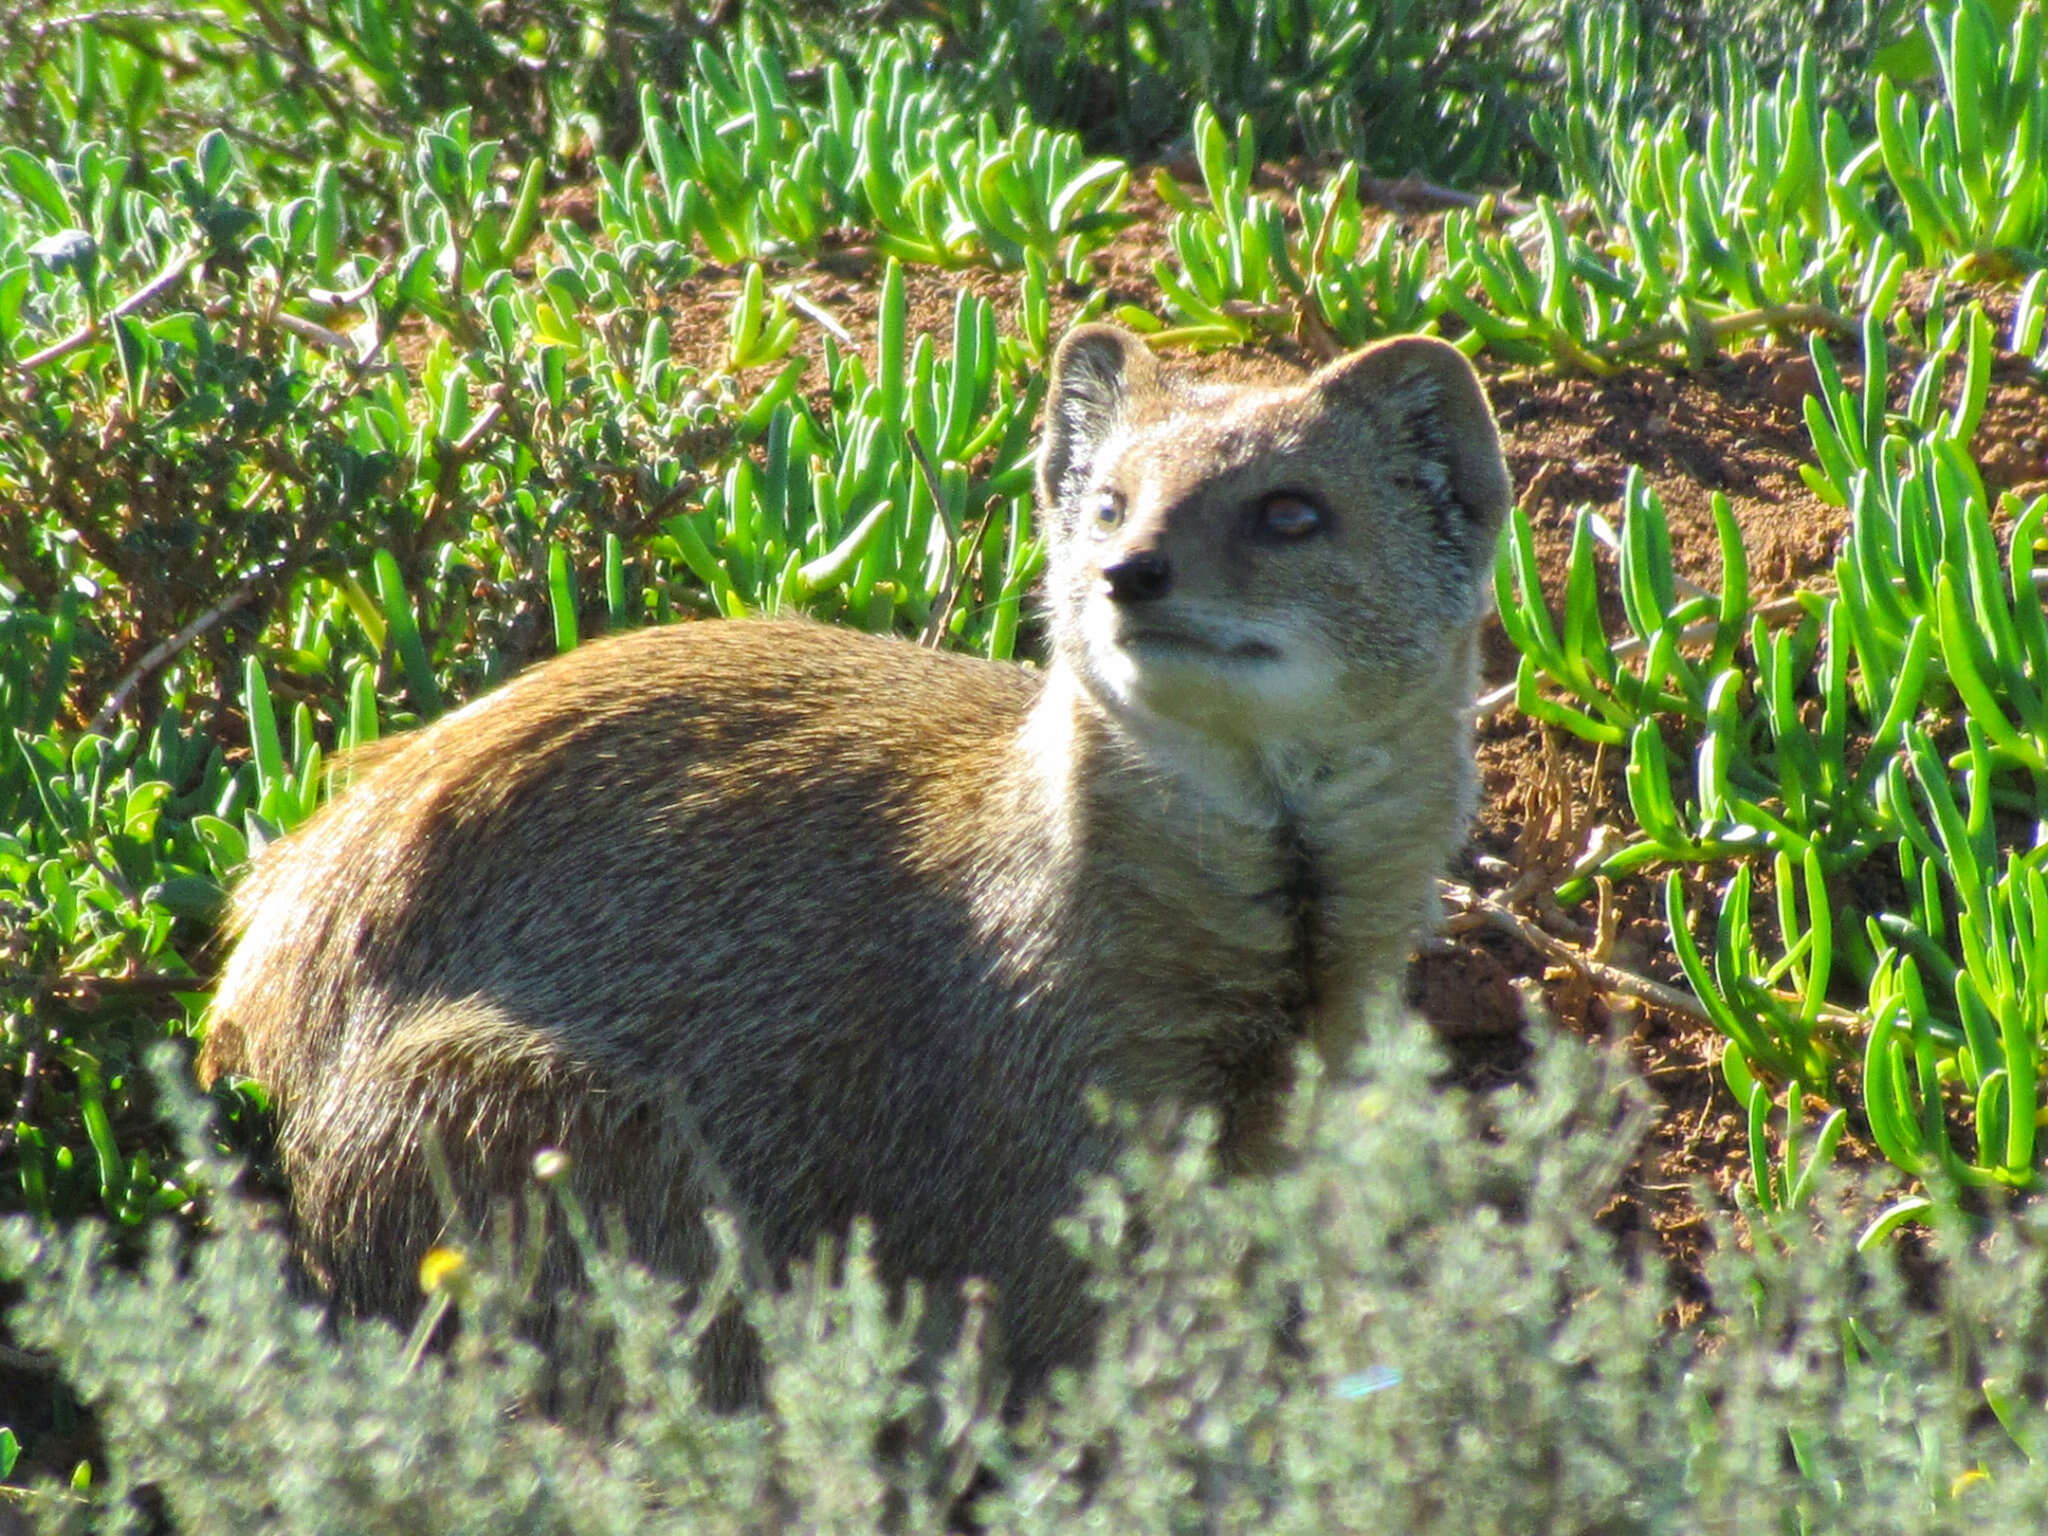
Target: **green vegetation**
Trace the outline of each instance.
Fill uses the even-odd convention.
[[[1944,330],[1897,418],[1886,411],[1883,329],[1874,310],[1865,322],[1865,387],[1849,391],[1825,342],[1811,343],[1821,393],[1805,402],[1818,465],[1807,476],[1816,493],[1853,511],[1830,591],[1805,592],[1765,614],[1750,598],[1740,532],[1719,500],[1723,589],[1679,599],[1663,512],[1654,492],[1632,480],[1613,542],[1629,636],[1609,636],[1597,611],[1597,519],[1579,521],[1561,619],[1542,602],[1526,516],[1516,513],[1500,575],[1502,620],[1522,653],[1515,698],[1524,711],[1626,754],[1625,784],[1637,831],[1581,875],[1664,867],[1672,938],[1687,979],[1728,1041],[1727,1078],[1756,1115],[1771,1083],[1797,1085],[1839,1103],[1855,1098],[1881,1151],[1904,1171],[2025,1189],[2035,1182],[2039,1074],[2048,991],[2048,907],[2035,907],[2045,769],[2039,695],[2048,649],[2034,556],[2048,497],[2001,503],[2011,557],[2001,558],[1990,505],[1968,450],[1990,368],[1991,327],[1974,305]],[[1709,958],[1693,941],[1679,866],[1727,866]],[[1854,878],[1872,862],[1898,869],[1897,886]],[[1691,775],[1674,771],[1673,736],[1692,741]],[[1944,377],[1961,353],[1956,405],[1942,407]],[[1776,895],[1768,916],[1751,905],[1764,879]]]
[[[1990,495],[1975,446],[1994,373],[2048,375],[2048,26],[2039,0],[1408,5],[1394,0],[881,5],[854,27],[823,7],[717,6],[718,18],[590,0],[222,0],[202,12],[37,0],[0,37],[0,1140],[0,1270],[25,1288],[13,1337],[51,1352],[100,1416],[108,1459],[24,1506],[52,1530],[105,1520],[153,1483],[182,1529],[739,1528],[775,1493],[813,1525],[932,1524],[982,1465],[993,1527],[1071,1522],[1087,1456],[1103,1527],[1944,1531],[2039,1510],[2047,1228],[2036,1211],[2048,1014],[2048,496]],[[1008,658],[1032,653],[1031,438],[1048,350],[1071,319],[1108,312],[1172,348],[1294,341],[1311,349],[1436,328],[1492,369],[1609,376],[1790,340],[1810,352],[1807,486],[1849,521],[1830,579],[1761,601],[1735,513],[1717,504],[1718,578],[1684,581],[1658,490],[1632,475],[1617,515],[1579,514],[1561,586],[1546,592],[1528,517],[1505,534],[1496,590],[1520,670],[1504,705],[1621,763],[1629,819],[1556,885],[1567,906],[1619,884],[1661,897],[1672,962],[1712,1023],[1753,1150],[1745,1236],[1710,1263],[1712,1350],[1674,1336],[1656,1274],[1630,1271],[1594,1222],[1639,1127],[1578,1047],[1546,1047],[1531,1086],[1475,1102],[1433,1090],[1416,1041],[1382,1042],[1364,1090],[1318,1122],[1300,1172],[1272,1188],[1211,1188],[1196,1149],[1154,1149],[1076,1222],[1112,1298],[1103,1364],[1014,1432],[997,1422],[971,1348],[922,1386],[865,1270],[749,1303],[779,1365],[776,1415],[725,1420],[697,1412],[668,1296],[644,1277],[607,1274],[589,1324],[618,1330],[622,1430],[603,1454],[530,1412],[540,1368],[511,1332],[522,1301],[482,1258],[463,1269],[463,1339],[445,1366],[375,1325],[329,1336],[278,1289],[277,1253],[214,1148],[261,1144],[261,1088],[222,1093],[206,1129],[158,1047],[200,1031],[224,894],[251,853],[313,812],[335,759],[599,631],[780,608]],[[1902,1186],[1841,1198],[1830,1165],[1852,1130]],[[1145,232],[1148,187],[1162,202],[1143,296],[1108,278],[1111,247]],[[50,1433],[47,1405],[0,1408],[0,1477]],[[1441,218],[1386,219],[1374,194],[1410,172]],[[884,1424],[926,1414],[937,1427],[896,1459],[870,1454]],[[951,289],[949,321],[916,306],[935,272]],[[1301,1310],[1306,1354],[1274,1346]],[[226,1450],[246,1414],[264,1449]]]
[[[1552,1042],[1487,1137],[1429,1083],[1438,1061],[1418,1030],[1374,1042],[1364,1091],[1325,1098],[1297,1170],[1274,1182],[1214,1183],[1201,1144],[1146,1146],[1087,1199],[1072,1228],[1113,1298],[1098,1363],[1012,1431],[1002,1428],[971,1344],[922,1379],[909,1373],[914,1317],[893,1317],[857,1239],[838,1280],[803,1275],[789,1292],[746,1301],[767,1353],[776,1412],[719,1416],[698,1400],[688,1355],[725,1288],[690,1307],[645,1273],[603,1263],[561,1346],[570,1362],[552,1382],[520,1334],[515,1255],[435,1276],[460,1292],[466,1327],[445,1359],[379,1322],[330,1331],[276,1282],[283,1245],[239,1195],[216,1198],[216,1237],[185,1261],[167,1223],[134,1270],[111,1264],[102,1232],[8,1229],[0,1257],[28,1279],[20,1337],[58,1352],[100,1410],[117,1456],[86,1490],[46,1487],[28,1507],[56,1531],[92,1497],[115,1509],[147,1483],[183,1529],[418,1533],[486,1528],[565,1533],[808,1530],[943,1529],[946,1506],[985,1467],[995,1475],[978,1507],[990,1529],[1402,1531],[1803,1531],[1907,1533],[2028,1529],[2048,1486],[2034,1451],[2048,1432],[2032,1383],[2048,1336],[2048,1229],[2033,1209],[1981,1246],[1962,1236],[1945,1250],[1939,1305],[1915,1304],[1896,1265],[1855,1250],[1852,1231],[1761,1232],[1755,1252],[1727,1245],[1708,1275],[1729,1304],[1707,1352],[1672,1347],[1662,1281],[1630,1270],[1597,1220],[1643,1121],[1633,1088],[1580,1044]],[[546,1395],[615,1409],[598,1441],[531,1410]],[[923,1426],[899,1453],[874,1449],[902,1421]],[[611,1375],[591,1375],[604,1333]],[[196,1140],[203,1108],[177,1111]]]

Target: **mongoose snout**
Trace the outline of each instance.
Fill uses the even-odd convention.
[[[1139,603],[1155,601],[1166,596],[1171,584],[1171,567],[1165,556],[1141,551],[1103,568],[1102,574],[1110,600],[1119,603]]]
[[[520,1192],[538,1149],[561,1148],[582,1206],[611,1214],[635,1257],[689,1279],[711,1262],[704,1208],[726,1204],[770,1267],[783,1267],[865,1216],[883,1269],[945,1303],[970,1276],[993,1282],[998,1347],[1021,1391],[1087,1347],[1086,1277],[1053,1230],[1084,1178],[1112,1163],[1115,1138],[1087,1107],[1092,1087],[1143,1106],[1213,1109],[1227,1170],[1268,1167],[1298,1052],[1310,1047],[1340,1065],[1398,980],[1475,802],[1470,716],[1490,554],[1510,493],[1494,425],[1472,368],[1446,343],[1410,337],[1363,350],[1289,386],[1204,383],[1163,369],[1135,336],[1094,325],[1070,334],[1053,362],[1039,466],[1039,515],[1048,534],[1049,657],[1034,670],[799,621],[707,621],[629,633],[563,654],[383,753],[311,821],[264,854],[236,897],[238,938],[213,1007],[201,1071],[249,1073],[271,1087],[297,1248],[308,1272],[347,1308],[412,1311],[419,1257]],[[712,1362],[722,1395],[745,1395],[744,1363]],[[557,1243],[546,1280],[572,1282],[572,1255]]]

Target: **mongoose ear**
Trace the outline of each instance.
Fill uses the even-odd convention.
[[[1324,367],[1309,382],[1334,410],[1356,413],[1389,459],[1412,455],[1421,486],[1449,533],[1482,570],[1492,557],[1496,535],[1511,505],[1512,489],[1494,417],[1477,374],[1465,356],[1448,343],[1432,337],[1410,336],[1382,341]]]
[[[1070,331],[1057,350],[1051,366],[1038,475],[1040,507],[1050,510],[1061,505],[1071,480],[1087,465],[1116,426],[1133,415],[1132,405],[1158,389],[1159,368],[1149,349],[1136,335],[1112,325],[1090,324]]]

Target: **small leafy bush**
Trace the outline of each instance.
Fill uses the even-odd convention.
[[[1215,1182],[1204,1139],[1138,1139],[1120,1177],[1087,1190],[1069,1235],[1098,1268],[1103,1317],[1097,1358],[1006,1424],[972,1304],[963,1342],[938,1361],[917,1361],[914,1312],[894,1308],[857,1239],[847,1254],[742,1302],[769,1359],[769,1408],[720,1416],[700,1402],[688,1363],[693,1343],[741,1288],[736,1260],[692,1303],[645,1273],[599,1261],[590,1293],[558,1326],[563,1365],[551,1375],[520,1333],[516,1257],[483,1247],[434,1265],[462,1324],[444,1354],[377,1322],[328,1324],[280,1283],[281,1244],[267,1210],[231,1193],[217,1166],[209,1235],[194,1245],[162,1223],[135,1269],[110,1266],[98,1227],[4,1229],[4,1270],[26,1286],[11,1323],[22,1339],[55,1352],[101,1416],[110,1476],[87,1496],[47,1486],[20,1501],[41,1529],[129,1528],[157,1506],[179,1530],[627,1531],[939,1529],[964,1496],[990,1531],[1202,1529],[1621,1532],[2020,1530],[2045,1495],[2038,1362],[2048,1331],[2048,1220],[2025,1212],[1995,1230],[1941,1230],[1911,1280],[1892,1250],[1859,1256],[1842,1235],[1798,1241],[1759,1214],[1743,1234],[1725,1228],[1709,1272],[1720,1312],[1701,1337],[1671,1333],[1664,1284],[1599,1223],[1643,1120],[1637,1092],[1610,1059],[1574,1043],[1544,1046],[1527,1085],[1482,1098],[1429,1086],[1440,1063],[1422,1030],[1402,1025],[1369,1048],[1358,1084],[1317,1084],[1299,1100],[1300,1164],[1274,1181]],[[602,1433],[534,1411],[576,1392],[603,1382]],[[181,1104],[188,1145],[203,1145],[201,1110]]]

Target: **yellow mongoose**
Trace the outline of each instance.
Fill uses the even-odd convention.
[[[1052,1228],[1114,1148],[1084,1102],[1089,1084],[1141,1105],[1213,1106],[1228,1168],[1266,1164],[1299,1044],[1342,1062],[1377,999],[1393,990],[1476,798],[1469,725],[1490,555],[1511,494],[1495,427],[1474,371],[1450,345],[1413,337],[1369,347],[1290,387],[1202,385],[1168,375],[1134,336],[1096,325],[1069,335],[1054,360],[1038,482],[1050,539],[1050,662],[1039,672],[801,622],[701,622],[633,633],[574,650],[420,732],[261,861],[236,901],[241,937],[219,986],[201,1072],[253,1074],[274,1092],[296,1239],[308,1270],[346,1306],[404,1313],[417,1305],[417,1260],[450,1225],[423,1148],[435,1140],[471,1221],[522,1186],[538,1148],[563,1148],[584,1207],[615,1212],[636,1256],[687,1277],[707,1263],[706,1203],[729,1202],[771,1266],[810,1256],[819,1237],[868,1217],[887,1273],[922,1280],[940,1304],[970,1275],[993,1281],[1002,1354],[1021,1386],[1086,1347],[1085,1279]]]

